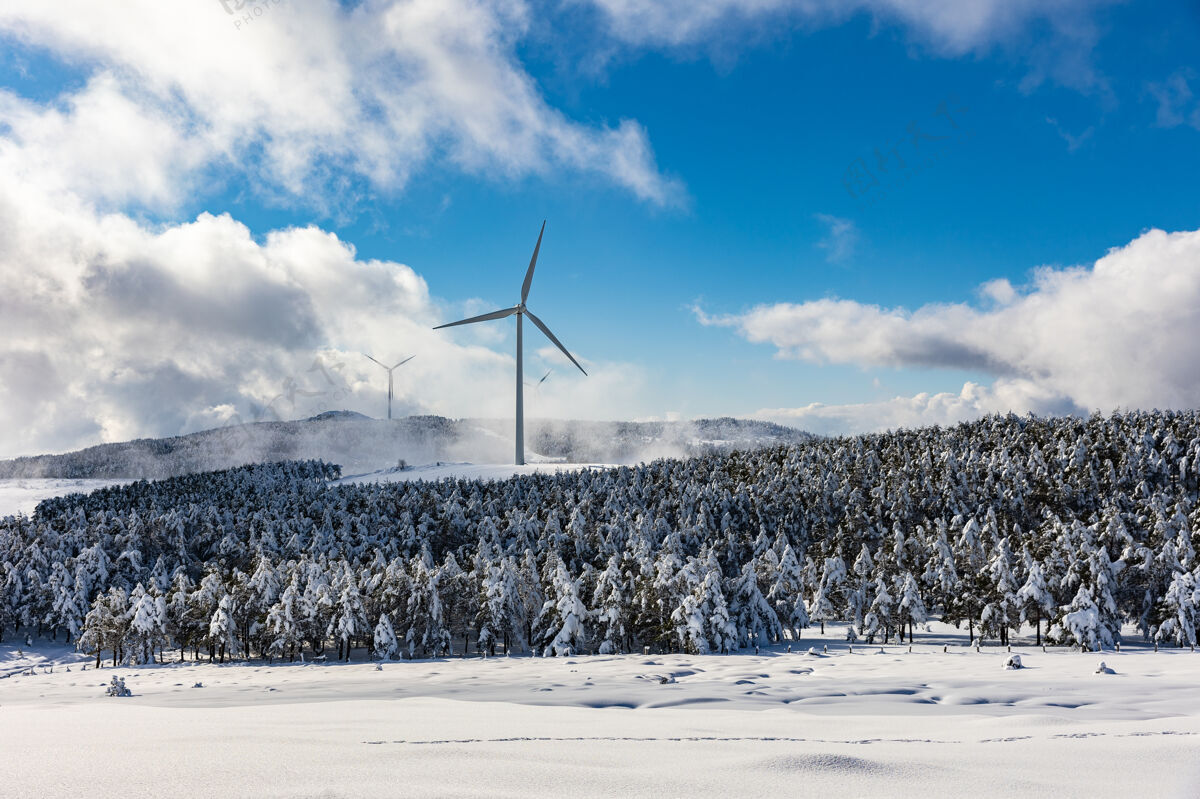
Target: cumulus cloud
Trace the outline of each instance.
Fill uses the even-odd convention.
[[[397,373],[396,413],[432,412],[453,416],[510,416],[513,402],[514,357],[474,343],[469,335],[430,329],[463,309],[446,307],[430,296],[425,281],[407,264],[358,258],[353,246],[314,226],[274,230],[259,239],[232,216],[204,214],[186,224],[150,225],[119,213],[98,213],[70,196],[44,193],[8,174],[0,176],[0,454],[11,455],[64,450],[95,443],[182,433],[235,421],[298,418],[332,408],[348,408],[381,418],[386,412],[386,376],[360,353],[393,360],[414,353],[418,356]],[[577,378],[565,368],[531,410],[539,415],[596,418],[633,413],[647,386],[637,370],[624,364],[589,363],[590,378]],[[530,366],[550,361],[554,353],[530,353]]]
[[[52,54],[81,76],[57,97],[32,99],[0,89],[0,456],[64,450],[101,442],[183,433],[232,421],[302,417],[336,407],[382,417],[386,412],[386,377],[362,352],[390,361],[417,354],[397,375],[395,412],[509,417],[513,402],[512,329],[433,332],[430,327],[464,312],[432,298],[419,272],[402,263],[358,258],[353,245],[314,225],[254,232],[226,212],[179,218],[178,210],[193,196],[212,196],[224,175],[239,173],[271,199],[321,206],[360,189],[400,191],[414,174],[434,163],[480,175],[517,178],[563,168],[595,173],[653,204],[677,202],[682,188],[658,171],[645,131],[634,120],[579,124],[549,105],[516,56],[530,16],[524,2],[485,3],[474,0],[376,0],[350,5],[325,0],[257,4],[269,11],[239,25],[217,2],[169,4],[138,0],[116,6],[68,0],[57,5],[9,4],[0,8],[0,37]],[[647,387],[643,375],[630,365],[599,362],[586,379],[565,373],[538,396],[538,415],[597,418],[632,415]]]
[[[264,4],[271,12],[235,27],[241,15],[227,15],[218,2],[172,3],[132,0],[117,7],[80,0],[52,4],[17,3],[0,8],[0,35],[52,53],[90,76],[85,87],[42,108],[6,95],[0,98],[0,127],[11,128],[10,139],[37,160],[29,168],[44,169],[47,181],[66,174],[73,190],[85,199],[156,207],[177,201],[189,181],[202,180],[212,169],[241,169],[287,198],[320,202],[347,175],[374,189],[398,190],[433,158],[471,173],[506,177],[543,174],[558,166],[598,174],[651,203],[668,204],[681,200],[682,186],[659,172],[645,130],[632,119],[597,125],[576,123],[548,104],[515,52],[528,24],[529,9],[520,1],[489,3],[478,0],[373,0],[347,7],[332,0]]]
[[[987,309],[964,304],[925,305],[915,310],[882,307],[840,299],[762,305],[737,315],[711,316],[698,312],[701,323],[734,328],[749,341],[773,344],[779,357],[817,363],[857,364],[864,367],[939,368],[988,373],[996,379],[990,388],[966,387],[961,395],[924,396],[838,410],[816,406],[795,410],[797,419],[861,418],[877,412],[894,419],[950,420],[962,415],[1003,410],[1053,412],[1130,407],[1193,407],[1200,392],[1200,252],[1200,231],[1170,233],[1151,229],[1124,247],[1114,249],[1089,267],[1036,269],[1029,284],[1016,289],[1005,281],[989,281],[980,291],[994,302]]]
[[[630,44],[676,47],[714,39],[741,25],[778,25],[831,26],[861,14],[869,15],[876,25],[891,24],[902,26],[913,39],[945,57],[985,52],[999,46],[1010,47],[1032,30],[1045,33],[1038,40],[1041,46],[1021,48],[1031,69],[1025,83],[1031,86],[1048,78],[1077,89],[1090,90],[1101,87],[1101,81],[1090,64],[1090,53],[1098,34],[1092,17],[1096,8],[1112,4],[1110,0],[856,0],[592,0],[616,35]]]

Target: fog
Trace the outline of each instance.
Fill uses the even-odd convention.
[[[513,420],[494,419],[449,419],[437,416],[412,416],[391,421],[377,420],[352,412],[327,412],[306,420],[232,425],[181,436],[101,445],[61,455],[45,455],[0,461],[0,478],[157,478],[268,461],[300,459],[320,459],[341,465],[344,475],[360,474],[400,465],[421,465],[439,462],[510,463],[514,455]],[[718,450],[741,449],[807,440],[807,433],[766,422],[724,419],[677,422],[600,422],[531,419],[526,421],[527,460],[625,464]]]

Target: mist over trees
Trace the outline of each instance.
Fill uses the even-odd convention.
[[[486,463],[505,462],[512,456],[512,420],[480,419],[450,419],[438,416],[410,416],[385,422],[348,411],[329,411],[304,420],[284,421],[273,415],[265,421],[231,425],[181,436],[104,444],[61,455],[42,455],[0,460],[0,478],[114,478],[155,479],[280,460],[324,460],[342,465],[345,474],[360,474],[395,466],[401,458],[411,464],[470,461]],[[527,442],[533,453],[574,463],[631,463],[669,456],[679,457],[806,441],[813,435],[764,421],[723,418],[676,422],[608,422],[527,418]]]
[[[619,467],[503,480],[330,485],[340,468],[319,462],[281,462],[133,484],[45,501],[32,515],[0,519],[0,631],[62,635],[99,660],[146,662],[165,656],[294,658],[301,653],[343,657],[364,646],[376,657],[425,657],[474,651],[555,654],[629,652],[644,646],[708,654],[800,638],[806,626],[845,621],[852,636],[875,642],[902,640],[931,617],[959,625],[973,638],[1004,643],[1023,622],[1036,626],[1037,639],[1091,649],[1114,645],[1127,621],[1147,638],[1179,645],[1196,644],[1200,583],[1196,546],[1200,412],[1137,412],[1084,419],[995,416],[958,426],[809,441],[800,444]]]

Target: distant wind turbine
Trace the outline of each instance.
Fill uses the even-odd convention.
[[[366,357],[386,370],[388,374],[388,412],[387,416],[388,420],[392,420],[393,377],[393,373],[395,369],[411,360],[415,355],[402,360],[391,367],[385,365],[366,353],[361,353]]]
[[[534,388],[535,392],[539,392],[541,387],[551,374],[554,369],[550,369],[535,383],[530,383],[526,382],[526,385]]]
[[[524,465],[523,397],[523,340],[522,319],[526,316],[550,339],[584,375],[588,374],[543,322],[525,306],[527,301],[545,226],[544,220],[522,287],[520,303],[513,307],[434,327],[437,329],[504,318],[513,315],[517,315],[516,360],[516,411],[515,434],[515,465]],[[548,377],[549,373],[538,384]]]

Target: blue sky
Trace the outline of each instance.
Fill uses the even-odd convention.
[[[479,20],[485,44],[444,80],[392,97],[386,82],[407,80],[406,47],[423,47],[399,36],[380,66],[338,62],[355,14],[416,23],[418,3],[366,3],[320,10],[281,0],[242,29],[214,1],[187,6],[197,36],[246,50],[248,58],[309,47],[350,71],[364,119],[377,120],[381,103],[433,108],[434,130],[418,145],[393,149],[404,123],[391,122],[382,138],[304,141],[276,99],[303,88],[319,98],[328,77],[274,58],[258,92],[232,86],[202,60],[185,72],[145,40],[181,22],[148,9],[138,37],[117,53],[118,20],[100,20],[91,32],[49,13],[18,9],[0,16],[6,46],[0,60],[0,134],[21,165],[8,176],[23,191],[57,192],[99,219],[116,214],[150,238],[209,213],[243,226],[252,243],[267,250],[271,232],[310,226],[355,249],[340,279],[361,280],[354,265],[373,260],[405,265],[427,285],[428,298],[402,320],[413,327],[513,303],[541,221],[549,220],[530,304],[570,348],[609,375],[589,385],[530,336],[531,370],[554,366],[560,389],[547,413],[558,416],[759,416],[830,431],[952,420],[995,410],[1047,412],[1186,402],[1196,369],[1189,349],[1185,378],[1152,372],[1138,355],[1128,369],[1150,387],[1142,394],[1069,374],[1075,356],[1057,351],[1036,359],[986,343],[1009,325],[1027,326],[1034,348],[1063,334],[1045,320],[1087,311],[1088,269],[1114,247],[1138,264],[1132,285],[1197,266],[1190,250],[1158,261],[1146,231],[1182,234],[1200,227],[1196,185],[1200,139],[1200,14],[1193,3],[1067,3],[1050,14],[1031,4],[969,3],[982,19],[951,20],[951,5],[863,1],[855,13],[802,12],[779,0],[752,14],[716,2],[638,9],[639,3],[464,4],[464,20]],[[9,440],[7,450],[53,448],[128,435],[182,432],[237,413],[245,417],[314,350],[349,353],[364,346],[403,355],[425,346],[384,317],[368,335],[347,335],[349,305],[283,344],[277,359],[244,367],[213,361],[204,375],[166,351],[118,363],[68,391],[86,406],[106,377],[183,373],[204,385],[197,399],[170,394],[179,411],[114,417],[129,395],[104,396],[109,410],[61,435],[50,429]],[[115,132],[92,142],[96,156],[165,127],[179,143],[119,174],[149,173],[116,190],[111,179],[55,165],[54,150],[78,145],[59,129],[88,121],[78,100],[103,79],[115,86],[96,112],[113,115]],[[503,369],[511,368],[512,324],[446,335],[471,366],[434,354],[446,368],[492,368],[479,413],[503,415]],[[487,80],[517,98],[495,126],[472,134],[479,120],[430,94],[452,93],[480,78],[475,104],[488,102]],[[9,383],[30,397],[34,364],[62,344],[54,335],[28,332],[8,356]],[[472,405],[448,382],[430,390],[404,388],[408,410],[468,415]],[[879,312],[890,315],[900,345],[853,346],[845,339]],[[350,379],[347,403],[375,414],[380,388],[367,370]],[[1106,363],[1117,355],[1085,330],[1096,318],[1069,327],[1091,351],[1079,361]],[[1039,266],[1079,278],[1075,293],[1030,282]],[[371,147],[405,176],[385,180],[356,162]],[[979,288],[1001,278],[1017,288],[1000,302]],[[88,246],[114,260],[117,248],[96,228]],[[630,124],[633,155],[603,136]],[[962,314],[970,353],[948,352]],[[14,274],[34,250],[8,252],[2,268]],[[10,414],[70,414],[36,401]],[[858,167],[870,169],[876,184],[846,187]],[[823,415],[799,411],[813,402],[852,409]],[[951,407],[931,408],[911,397],[943,394]],[[964,383],[982,385],[986,397],[963,400]],[[455,39],[446,49],[456,58],[472,39]],[[284,140],[290,149],[278,160],[269,149]],[[1152,324],[1140,316],[1106,325]],[[299,183],[284,173],[301,162]],[[231,349],[252,349],[253,335]]]

